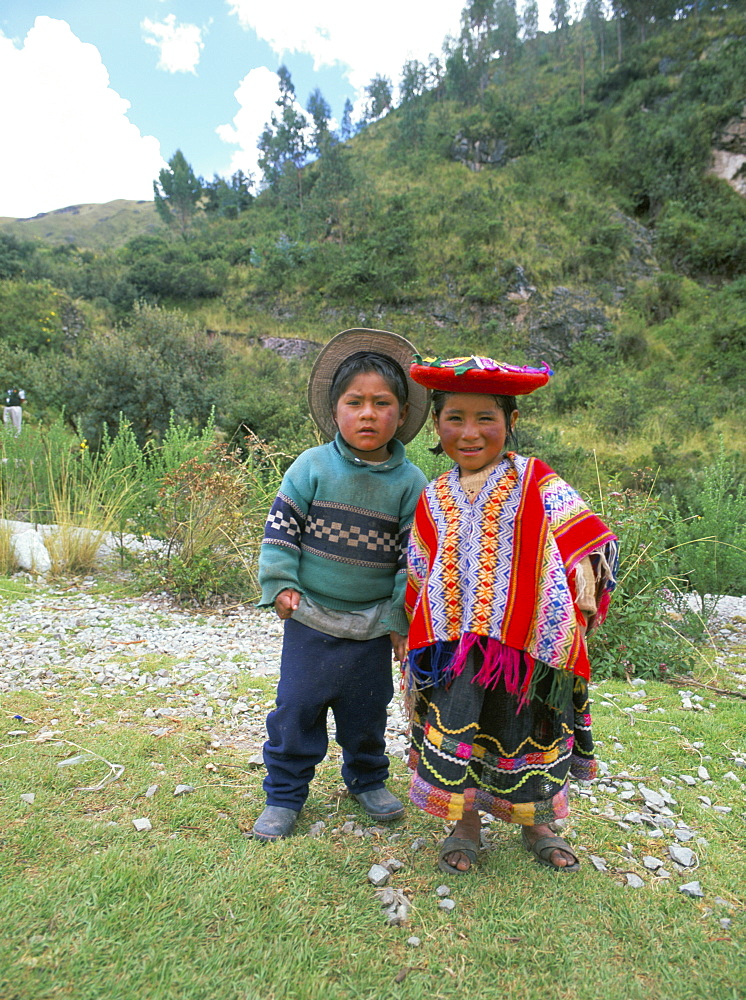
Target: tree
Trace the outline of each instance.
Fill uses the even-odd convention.
[[[353,105],[348,97],[345,101],[340,127],[340,137],[342,142],[346,142],[354,135],[355,129],[352,120]]]
[[[136,305],[128,322],[109,334],[90,342],[80,356],[78,376],[69,388],[68,407],[80,420],[82,432],[95,447],[105,424],[111,437],[115,437],[121,413],[128,419],[141,447],[148,439],[160,437],[168,428],[171,412],[177,419],[205,426],[212,408],[221,402],[221,386],[225,368],[225,349],[221,341],[209,339],[201,328],[178,312],[171,312],[154,306]]]
[[[306,138],[308,122],[304,114],[298,107],[295,98],[295,90],[287,67],[283,65],[278,71],[280,94],[276,104],[280,110],[280,115],[272,114],[270,123],[266,124],[257,144],[261,154],[258,160],[266,182],[276,190],[281,179],[288,169],[295,169],[298,202],[301,209],[303,204],[302,173],[308,149]]]
[[[427,69],[423,64],[416,60],[409,60],[403,64],[400,83],[400,99],[402,104],[413,100],[423,94],[426,86],[427,74]]]
[[[515,56],[518,45],[518,20],[515,0],[497,0],[495,7],[495,26],[493,38],[493,43],[501,58],[509,61]]]
[[[379,75],[375,75],[365,89],[368,100],[365,111],[365,120],[374,121],[380,118],[385,112],[391,108],[393,103],[392,90],[392,84],[389,78]]]
[[[565,36],[570,23],[570,13],[568,0],[554,0],[554,4],[550,13],[550,17],[555,27],[555,31],[559,47],[560,53],[562,53],[564,46]]]
[[[409,147],[418,146],[423,139],[425,122],[427,117],[427,109],[423,98],[427,77],[427,68],[415,59],[404,63],[400,83],[400,105],[398,127],[399,136],[403,142],[402,147],[397,144],[396,149],[400,151]]]
[[[520,29],[525,40],[530,40],[536,38],[538,34],[539,13],[537,0],[526,0],[521,12],[519,21]]]
[[[162,169],[159,174],[159,180],[153,182],[155,206],[159,215],[167,225],[178,230],[183,237],[187,235],[197,210],[199,202],[203,194],[203,183],[201,178],[197,177],[181,151],[177,150],[168,163],[168,169]]]
[[[314,129],[311,149],[319,155],[329,133],[329,121],[331,117],[331,108],[318,87],[310,95],[305,109],[311,117]]]
[[[215,174],[212,182],[206,183],[204,189],[206,196],[205,211],[216,216],[235,219],[253,202],[253,195],[251,191],[254,182],[251,174],[246,175],[240,169],[231,176],[229,181]]]
[[[606,22],[604,17],[605,9],[604,0],[586,0],[583,15],[583,19],[587,19],[590,23],[591,29],[596,40],[601,59],[601,72],[605,73],[605,51],[604,44],[605,26]]]

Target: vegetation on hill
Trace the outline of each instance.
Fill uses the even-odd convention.
[[[539,453],[586,491],[601,481],[677,501],[681,516],[701,516],[702,480],[724,446],[730,496],[744,479],[744,370],[746,366],[746,200],[710,169],[714,150],[743,126],[746,32],[742,4],[615,3],[613,20],[592,0],[573,24],[565,3],[554,4],[554,33],[537,32],[534,4],[469,2],[464,9],[461,35],[445,42],[443,57],[404,65],[395,108],[391,80],[372,79],[364,122],[352,125],[349,105],[338,134],[330,128],[328,106],[318,90],[309,96],[307,119],[298,114],[291,75],[281,67],[279,105],[260,138],[262,185],[239,172],[231,180],[197,178],[180,150],[157,180],[155,208],[161,227],[97,250],[0,234],[0,372],[29,393],[27,420],[51,421],[60,414],[95,447],[104,431],[113,436],[122,412],[141,445],[162,435],[171,409],[179,419],[204,426],[212,408],[224,439],[239,444],[248,432],[270,443],[284,463],[317,439],[304,404],[308,357],[282,358],[262,345],[269,337],[322,342],[339,330],[356,325],[389,328],[411,338],[423,353],[481,352],[515,361],[548,361],[557,372],[548,389],[521,402],[521,449]]]

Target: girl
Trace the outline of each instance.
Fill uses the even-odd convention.
[[[438,866],[447,873],[466,872],[476,860],[481,830],[479,810],[522,827],[522,843],[538,862],[565,873],[579,869],[577,855],[548,825],[568,815],[568,775],[590,780],[596,772],[588,709],[585,630],[603,620],[614,584],[617,550],[615,536],[588,508],[579,495],[542,462],[506,450],[518,417],[515,396],[529,393],[547,382],[552,371],[504,365],[484,357],[415,363],[409,372],[416,382],[433,390],[433,418],[441,449],[457,464],[427,487],[419,501],[409,543],[406,607],[410,622],[407,674],[413,702],[410,799],[423,810],[457,823],[442,847]]]

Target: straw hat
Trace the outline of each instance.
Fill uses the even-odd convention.
[[[457,393],[477,393],[515,396],[528,394],[545,385],[553,374],[552,370],[544,364],[540,369],[524,366],[509,365],[489,358],[472,356],[452,359],[423,359],[418,356],[410,368],[410,377],[418,383],[432,390],[441,390]]]
[[[415,347],[405,338],[391,332],[360,328],[356,328],[341,332],[331,339],[320,351],[314,363],[308,382],[308,403],[311,415],[319,428],[328,439],[333,439],[337,430],[333,417],[330,396],[331,385],[337,369],[348,357],[359,352],[372,352],[389,357],[399,364],[407,380],[409,409],[403,424],[394,436],[405,444],[413,439],[426,421],[430,400],[430,392],[409,378],[410,365],[417,354]]]

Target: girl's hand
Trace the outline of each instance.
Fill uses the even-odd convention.
[[[403,663],[407,654],[407,637],[397,632],[391,632],[390,637],[395,657],[398,662]]]
[[[282,620],[289,619],[294,611],[298,608],[301,594],[297,590],[291,589],[287,589],[280,592],[275,599],[274,604],[277,615]]]

